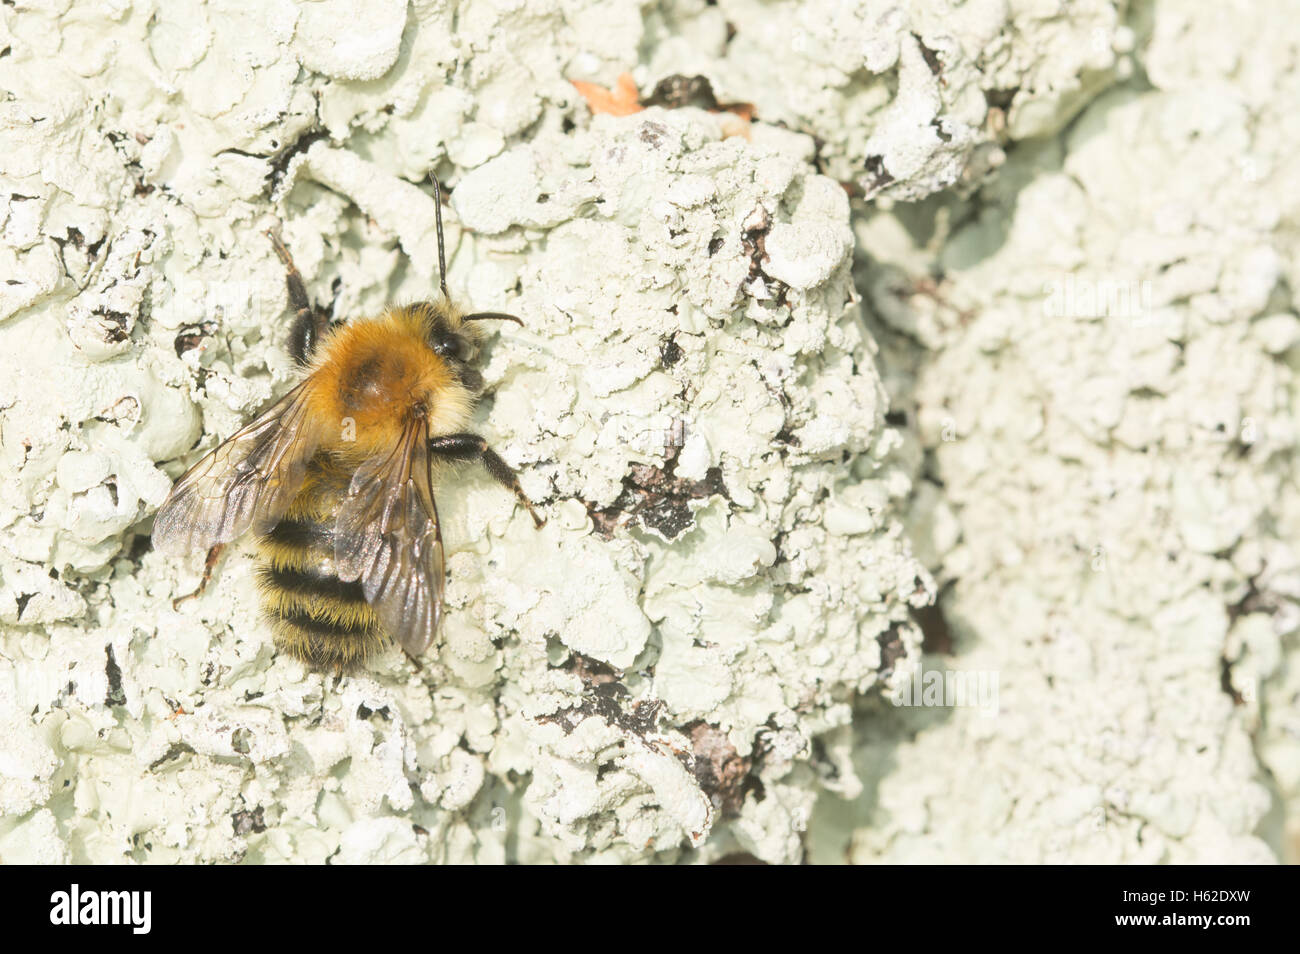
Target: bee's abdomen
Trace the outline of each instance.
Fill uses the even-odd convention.
[[[331,526],[303,515],[284,519],[261,540],[262,565],[259,572],[265,608],[274,625],[276,643],[281,649],[316,669],[351,670],[382,647],[385,639],[360,583],[341,581],[334,572],[334,538]]]
[[[268,586],[297,595],[322,597],[352,604],[365,604],[364,591],[360,581],[344,582],[331,573],[308,567],[293,569],[282,566],[267,565],[263,569],[263,580]]]

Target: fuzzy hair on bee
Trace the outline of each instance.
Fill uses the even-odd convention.
[[[152,537],[155,548],[173,554],[208,552],[201,593],[223,547],[249,531],[258,538],[258,580],[277,647],[313,668],[345,673],[359,667],[394,640],[415,658],[431,645],[442,618],[444,599],[444,551],[433,489],[442,462],[477,460],[526,507],[539,528],[544,523],[520,487],[516,474],[478,435],[465,431],[483,384],[472,364],[480,343],[479,321],[520,319],[497,312],[462,313],[447,293],[440,182],[434,177],[441,299],[387,309],[378,316],[342,322],[311,303],[292,258],[276,233],[267,233],[286,270],[289,298],[296,315],[289,334],[289,352],[303,371],[301,383],[182,475],[156,515]]]

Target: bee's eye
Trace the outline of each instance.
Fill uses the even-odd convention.
[[[433,348],[438,355],[447,358],[452,358],[459,361],[467,361],[473,355],[473,349],[469,341],[460,335],[448,334],[438,338],[434,343]]]

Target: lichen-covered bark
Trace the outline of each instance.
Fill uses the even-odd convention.
[[[1296,85],[1268,12],[1233,19],[1175,4],[485,0],[0,6],[0,861],[709,861],[740,853],[766,860],[1223,860],[1285,854],[1295,798],[1293,347],[1295,149],[1275,96]],[[246,548],[234,548],[206,594],[173,608],[194,587],[202,556],[173,562],[149,550],[150,519],[177,473],[289,386],[283,271],[263,232],[279,225],[312,291],[340,317],[370,313],[435,289],[433,172],[450,188],[446,214],[452,294],[476,308],[523,317],[487,348],[488,395],[475,421],[551,518],[540,533],[499,487],[472,468],[438,491],[448,553],[448,619],[418,670],[396,652],[341,680],[308,673],[272,651]],[[996,710],[893,707],[926,667],[997,673]],[[649,106],[593,116],[587,102],[627,70]]]

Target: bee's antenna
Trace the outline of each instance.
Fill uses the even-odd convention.
[[[482,312],[465,315],[461,321],[498,320],[506,320],[514,322],[519,325],[524,326],[522,320],[516,316],[502,313],[492,312]]]
[[[440,287],[445,301],[450,301],[446,281],[445,247],[441,211],[441,189],[440,182],[435,173],[431,171],[430,176],[434,190],[439,266]]]

